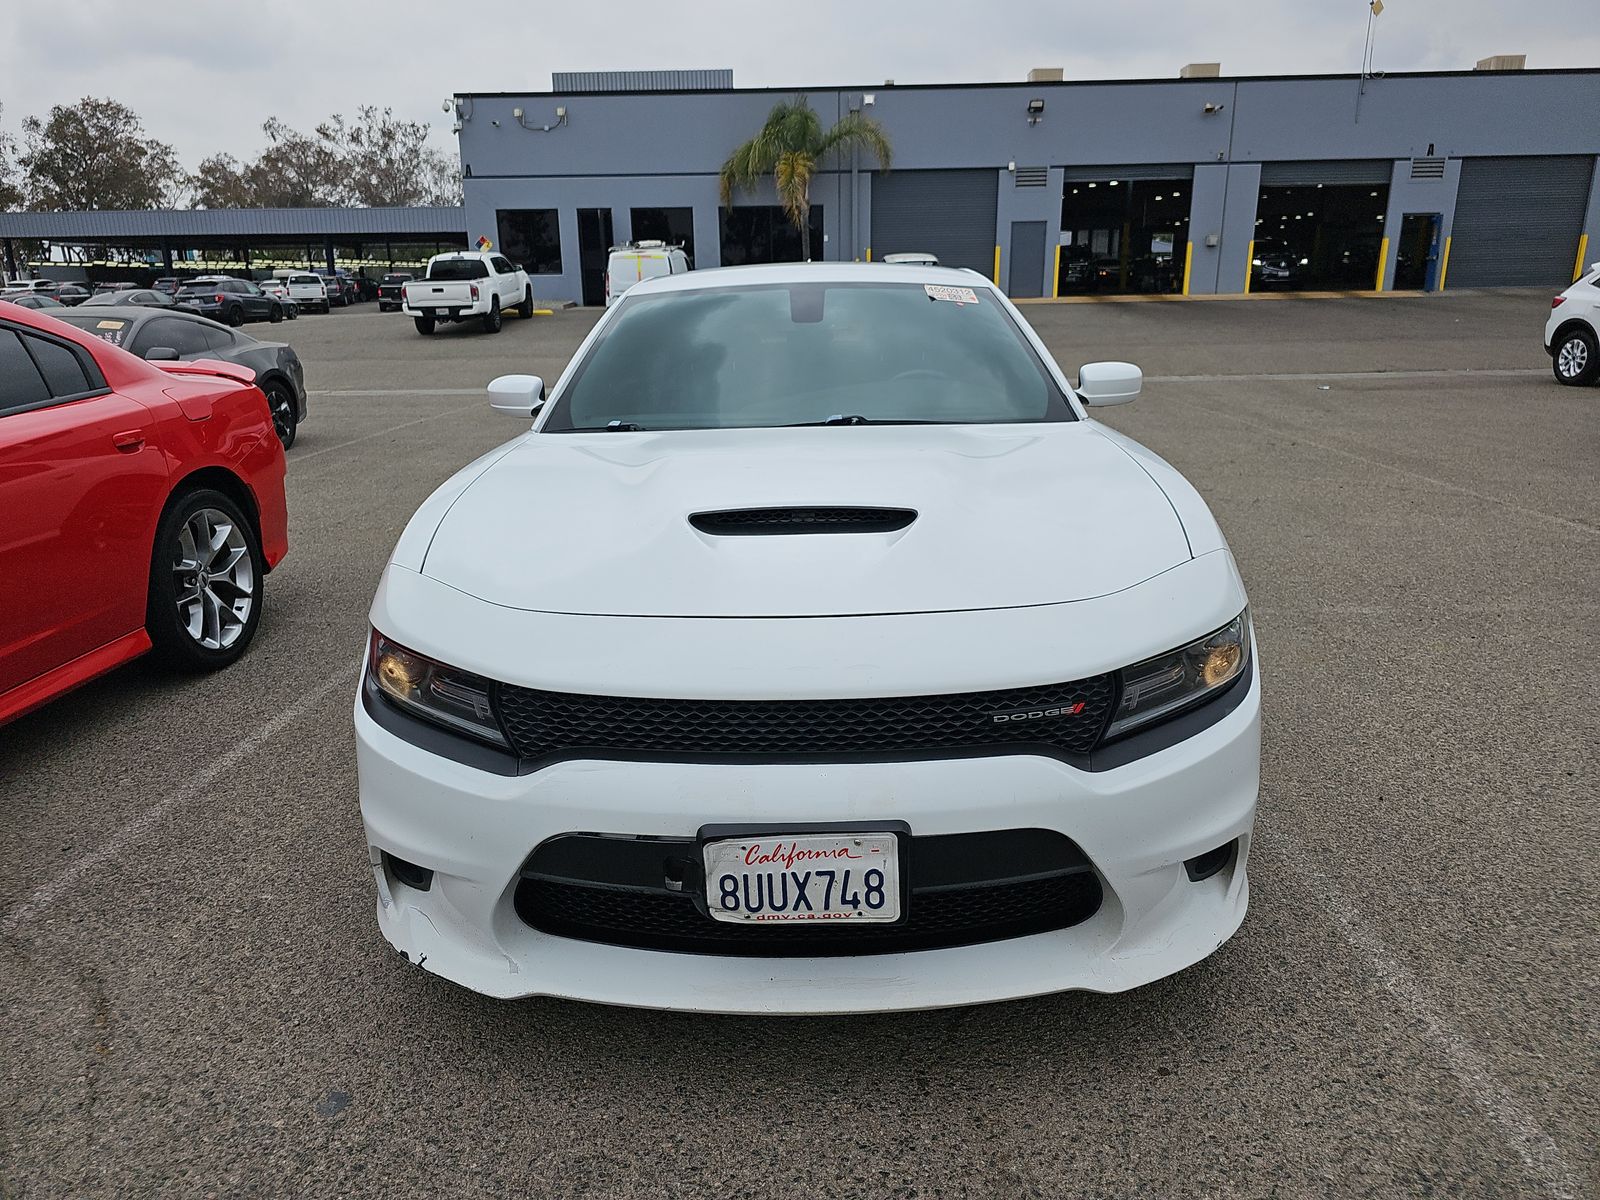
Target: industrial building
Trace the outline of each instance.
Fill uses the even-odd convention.
[[[1600,70],[1521,70],[1514,59],[1487,60],[1475,71],[1335,76],[1223,77],[1214,64],[1195,64],[1173,79],[1069,82],[1044,69],[1020,83],[761,89],[735,89],[730,71],[558,73],[551,92],[456,95],[468,241],[485,237],[531,272],[541,299],[602,302],[607,248],[630,239],[659,238],[685,246],[697,267],[798,259],[801,244],[770,189],[738,195],[731,209],[719,204],[718,171],[731,150],[758,130],[773,103],[803,93],[826,125],[852,110],[875,117],[893,142],[892,170],[861,158],[825,164],[812,189],[812,255],[833,261],[919,250],[990,276],[1018,298],[1113,292],[1225,294],[1264,288],[1377,290],[1568,284],[1591,244],[1600,249]]]
[[[360,208],[309,207],[280,209],[102,210],[67,212],[0,212],[0,267],[9,278],[28,270],[60,280],[90,278],[98,282],[128,279],[147,284],[152,277],[187,270],[257,272],[273,268],[419,268],[436,253],[465,247],[464,211],[458,207]]]

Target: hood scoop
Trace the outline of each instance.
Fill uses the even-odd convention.
[[[763,536],[811,534],[883,533],[903,530],[917,518],[917,512],[908,509],[871,507],[767,507],[694,513],[689,518],[690,524],[702,533],[717,536]]]

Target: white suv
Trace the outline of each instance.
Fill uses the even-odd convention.
[[[1600,381],[1600,261],[1591,265],[1587,273],[1554,299],[1544,335],[1545,347],[1552,358],[1552,369],[1558,382],[1576,387]]]
[[[323,278],[310,272],[288,275],[285,280],[290,298],[303,310],[315,310],[325,313],[330,312],[330,302]]]

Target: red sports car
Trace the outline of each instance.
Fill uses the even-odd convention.
[[[39,312],[0,301],[0,724],[151,649],[183,669],[210,670],[229,665],[245,651],[259,622],[265,576],[287,553],[285,457],[265,398],[248,369],[212,360],[151,363]]]

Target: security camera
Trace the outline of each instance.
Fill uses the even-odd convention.
[[[448,98],[442,102],[441,111],[448,113],[454,108],[454,102],[453,98]]]

